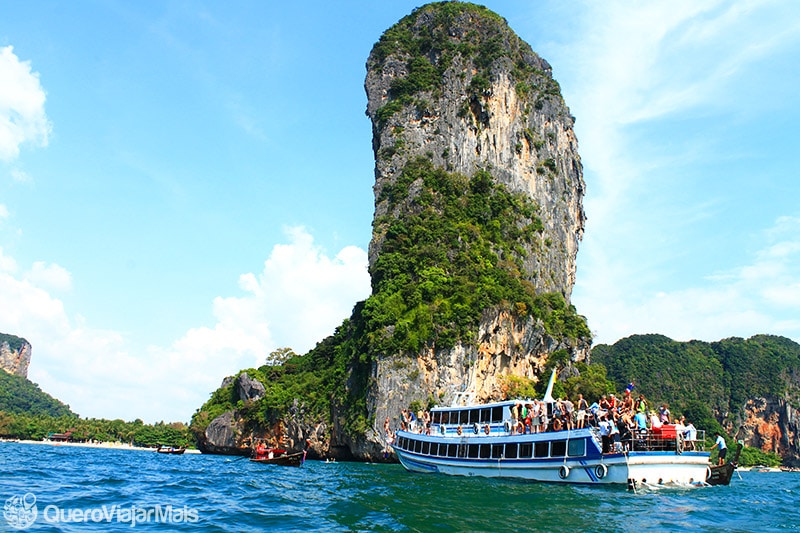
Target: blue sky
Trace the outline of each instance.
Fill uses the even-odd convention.
[[[34,345],[29,377],[85,417],[187,421],[226,375],[264,362],[270,351],[286,346],[302,353],[331,332],[369,292],[366,255],[373,211],[374,167],[364,85],[366,56],[383,31],[419,5],[415,2],[98,2],[10,2],[0,6],[0,331],[25,337]],[[797,177],[799,114],[800,3],[761,1],[578,2],[497,0],[483,4],[506,18],[512,28],[550,63],[574,117],[587,185],[587,227],[580,249],[573,303],[588,320],[597,342],[610,343],[634,333],[662,333],[678,340],[708,340],[767,332],[800,340],[800,183]]]

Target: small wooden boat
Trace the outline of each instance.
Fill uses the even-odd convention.
[[[160,446],[156,451],[158,453],[176,455],[180,455],[187,451],[185,447],[176,448],[174,447]]]
[[[283,466],[293,466],[298,467],[302,465],[305,459],[306,451],[294,453],[287,453],[286,449],[270,448],[258,448],[255,455],[249,460],[256,463],[273,464]]]

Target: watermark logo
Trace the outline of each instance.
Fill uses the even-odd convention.
[[[23,495],[18,495],[8,498],[5,502],[3,510],[3,515],[8,524],[15,529],[25,529],[31,526],[35,521],[38,514],[38,510],[36,504],[36,496],[30,492]]]
[[[121,505],[106,505],[90,508],[69,508],[52,505],[44,506],[40,515],[36,503],[36,496],[30,492],[23,495],[12,496],[6,500],[3,511],[3,515],[8,524],[15,529],[25,529],[33,525],[37,518],[47,524],[106,523],[124,524],[133,527],[142,523],[177,524],[192,524],[199,522],[199,512],[186,506],[178,507],[158,504],[151,506]]]

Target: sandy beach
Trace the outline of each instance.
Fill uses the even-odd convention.
[[[46,440],[39,441],[29,440],[8,440],[0,439],[0,442],[14,442],[23,444],[46,445],[64,447],[77,447],[88,448],[111,449],[151,452],[155,452],[156,448],[138,447],[126,443],[116,442],[66,442]],[[199,454],[201,451],[194,449],[188,449],[183,453],[188,454]]]

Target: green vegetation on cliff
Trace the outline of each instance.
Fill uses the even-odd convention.
[[[420,158],[408,163],[394,183],[385,186],[378,201],[387,201],[388,213],[402,213],[375,218],[373,232],[382,239],[380,253],[371,270],[373,294],[366,302],[364,312],[368,330],[373,336],[372,347],[381,354],[415,353],[425,346],[449,348],[459,341],[473,343],[482,312],[493,307],[503,307],[523,316],[530,314],[542,320],[549,335],[589,339],[591,335],[584,319],[558,294],[537,294],[533,284],[525,276],[523,262],[527,245],[534,249],[541,246],[542,223],[537,214],[538,207],[524,195],[509,192],[504,186],[496,184],[488,171],[479,171],[470,178],[435,168],[429,160]],[[407,202],[412,186],[415,191],[410,207],[397,209],[398,205]]]
[[[12,375],[0,369],[0,412],[12,414],[42,415],[51,417],[76,416],[69,407],[41,390],[38,385],[21,376]]]
[[[0,344],[8,343],[10,350],[15,351],[19,351],[22,347],[22,346],[28,342],[23,338],[13,335],[2,333],[0,333]]]
[[[533,58],[537,57],[533,50],[509,28],[505,19],[483,6],[464,2],[435,2],[416,9],[385,32],[373,48],[368,66],[372,70],[379,69],[387,58],[394,56],[406,59],[406,75],[393,78],[389,93],[390,100],[375,114],[381,124],[405,106],[416,103],[419,108],[423,102],[413,100],[421,93],[427,92],[438,98],[445,73],[456,61],[472,66],[467,70],[476,69],[469,82],[469,95],[473,98],[481,98],[490,86],[493,64],[499,60],[505,60],[512,66],[511,73],[518,94],[526,99],[535,97],[534,106],[540,109],[545,98],[561,99],[560,88],[552,77],[534,64]],[[419,24],[420,18],[425,18],[425,23]],[[464,31],[453,31],[454,27]]]

